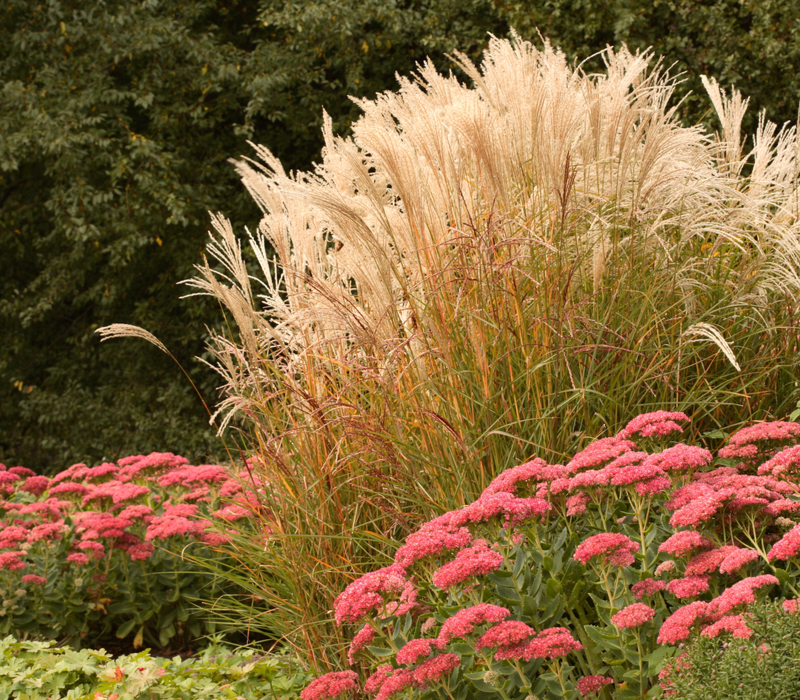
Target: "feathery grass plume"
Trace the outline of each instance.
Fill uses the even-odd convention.
[[[349,138],[336,137],[326,117],[322,159],[312,172],[288,173],[266,148],[255,145],[256,157],[236,163],[244,183],[264,213],[257,232],[249,238],[257,264],[248,269],[232,226],[220,215],[211,219],[217,233],[207,251],[224,274],[205,262],[189,285],[218,299],[231,318],[231,333],[211,340],[226,390],[223,425],[237,412],[248,424],[258,465],[269,485],[270,535],[242,555],[271,610],[267,624],[294,644],[312,666],[332,670],[344,664],[347,639],[324,620],[334,597],[358,571],[388,558],[384,542],[407,532],[415,520],[470,502],[498,472],[533,452],[555,463],[580,448],[587,438],[611,435],[637,413],[659,409],[688,411],[698,432],[782,413],[796,400],[797,353],[800,256],[797,130],[762,121],[747,154],[739,126],[747,103],[735,90],[729,98],[712,79],[705,82],[722,124],[722,134],[680,125],[670,100],[675,82],[649,52],[605,49],[606,72],[589,76],[546,42],[541,50],[515,36],[510,40],[492,39],[480,69],[458,52],[453,60],[474,83],[471,87],[425,63],[414,78],[399,77],[399,90],[356,101],[363,110]],[[687,343],[694,335],[712,342]]]

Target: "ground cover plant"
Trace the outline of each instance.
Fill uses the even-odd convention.
[[[668,689],[666,695],[674,700],[715,700],[720,697],[729,700],[791,700],[800,696],[800,667],[797,662],[800,657],[800,619],[796,613],[796,600],[759,602],[748,607],[748,627],[753,633],[736,637],[700,635],[684,648],[682,655],[663,675],[661,685]]]
[[[220,465],[190,465],[186,459],[167,452],[121,458],[117,463],[105,463],[92,467],[77,463],[49,479],[23,467],[0,468],[0,634],[12,634],[20,638],[46,638],[94,645],[110,638],[127,638],[134,648],[148,646],[181,648],[215,629],[216,622],[209,618],[209,610],[220,596],[240,592],[221,574],[233,561],[221,548],[233,535],[246,531],[253,514],[247,483]]]
[[[269,623],[317,668],[340,668],[346,661],[347,634],[327,620],[335,596],[358,574],[386,560],[387,545],[442,512],[469,504],[503,471],[533,453],[551,463],[564,463],[591,438],[611,436],[637,414],[669,406],[693,416],[686,440],[751,421],[784,417],[798,401],[799,190],[796,128],[763,121],[749,143],[740,131],[747,100],[706,78],[707,95],[721,125],[719,133],[680,124],[670,100],[676,84],[649,54],[609,49],[601,54],[607,70],[588,75],[547,44],[541,49],[516,38],[491,41],[480,69],[462,55],[453,57],[472,86],[425,65],[395,91],[357,102],[365,114],[352,126],[352,137],[339,138],[326,121],[322,159],[313,172],[289,173],[266,148],[257,148],[258,160],[239,163],[243,181],[265,214],[246,254],[228,221],[216,215],[208,262],[192,282],[196,291],[219,299],[231,332],[213,337],[211,347],[226,385],[220,422],[236,417],[248,427],[257,470],[270,485],[271,540],[240,551],[270,612]],[[102,329],[105,336],[147,334],[127,325]]]
[[[784,597],[785,614],[796,612],[800,573],[800,423],[778,421],[752,425],[735,432],[714,459],[708,450],[674,441],[690,421],[684,413],[663,411],[637,416],[615,436],[595,441],[562,466],[535,459],[501,473],[473,503],[431,520],[406,538],[391,565],[368,573],[350,584],[333,602],[336,625],[352,627],[354,634],[348,653],[349,663],[365,669],[364,693],[379,700],[410,693],[412,697],[482,698],[501,697],[575,698],[595,694],[622,700],[670,694],[670,670],[688,662],[676,654],[681,646],[699,637],[735,643],[751,637],[758,617],[749,607],[758,599]],[[334,698],[361,685],[355,671],[335,671],[314,680],[303,692],[304,700]]]
[[[21,642],[10,636],[0,640],[0,700],[150,700],[155,697],[165,700],[238,700],[268,697],[274,700],[294,700],[308,677],[308,673],[285,655],[275,653],[267,655],[250,650],[235,651],[216,640],[196,657],[183,660],[179,657],[169,659],[156,657],[145,651],[114,657],[102,650],[76,650],[65,647],[55,647],[53,642]]]

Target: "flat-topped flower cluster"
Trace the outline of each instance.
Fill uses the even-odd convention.
[[[5,600],[0,615],[0,632],[5,633],[68,637],[89,633],[94,637],[112,631],[122,637],[138,632],[140,639],[163,645],[184,628],[192,627],[199,634],[201,627],[197,614],[192,612],[187,599],[206,587],[200,597],[213,599],[222,592],[216,580],[186,559],[186,545],[192,543],[189,554],[206,558],[225,558],[218,550],[237,528],[253,516],[257,495],[247,472],[235,476],[221,465],[190,465],[187,459],[167,452],[129,457],[92,467],[78,463],[50,478],[21,467],[0,467],[0,592]]]
[[[333,612],[338,625],[354,625],[354,637],[347,654],[349,664],[360,671],[324,676],[305,689],[302,700],[315,700],[362,692],[381,700],[404,695],[459,698],[477,696],[564,698],[588,696],[638,698],[656,692],[656,684],[669,694],[669,673],[680,666],[680,648],[698,637],[750,639],[748,607],[764,596],[782,597],[787,615],[797,609],[800,539],[800,423],[776,422],[753,425],[734,433],[715,458],[706,448],[666,442],[680,434],[690,419],[683,413],[661,411],[638,416],[616,435],[593,442],[563,466],[535,459],[501,473],[474,503],[426,523],[397,549],[394,564],[356,579],[336,599]]]

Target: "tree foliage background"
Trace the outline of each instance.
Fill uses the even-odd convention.
[[[181,300],[177,281],[188,278],[201,258],[208,230],[208,211],[223,211],[240,228],[256,226],[259,214],[226,159],[249,154],[248,139],[268,146],[291,169],[308,169],[319,153],[323,106],[341,134],[359,113],[347,96],[368,96],[396,86],[395,73],[408,74],[428,55],[440,70],[452,66],[445,54],[457,48],[478,60],[490,33],[503,36],[513,27],[525,38],[537,40],[537,30],[578,61],[613,43],[641,50],[650,46],[685,76],[677,94],[685,122],[709,120],[708,105],[698,77],[706,73],[752,97],[747,125],[752,131],[761,108],[777,123],[796,119],[800,88],[800,0],[388,0],[92,0],[12,0],[0,8],[0,390],[0,460],[53,472],[75,461],[94,461],[154,450],[179,452],[196,461],[223,457],[222,447],[192,386],[169,358],[144,342],[131,340],[100,344],[94,329],[113,322],[144,325],[169,347],[211,406],[216,399],[216,375],[201,362],[208,327],[223,322],[218,308],[200,296]]]

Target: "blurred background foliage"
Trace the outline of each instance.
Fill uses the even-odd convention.
[[[537,30],[573,58],[584,59],[609,44],[653,49],[686,75],[677,92],[686,123],[709,119],[699,75],[714,75],[724,87],[734,83],[752,102],[743,128],[752,132],[760,108],[778,124],[796,118],[800,86],[800,0],[534,0],[526,3],[497,0],[92,0],[10,0],[0,8],[0,459],[51,473],[77,461],[94,461],[154,450],[183,453],[193,462],[220,458],[224,451],[192,386],[169,358],[144,342],[100,343],[93,330],[110,322],[142,325],[162,340],[188,372],[210,406],[216,401],[217,376],[194,357],[205,357],[206,330],[223,318],[214,302],[201,296],[181,300],[177,281],[190,277],[201,258],[209,226],[208,211],[222,211],[241,230],[257,226],[259,212],[226,159],[252,153],[247,140],[267,145],[289,169],[308,169],[320,153],[323,106],[342,135],[359,112],[347,96],[369,97],[396,86],[395,73],[407,74],[428,55],[441,71],[453,66],[445,54],[457,48],[478,61],[491,33],[504,37],[513,26],[523,37],[537,41]]]

